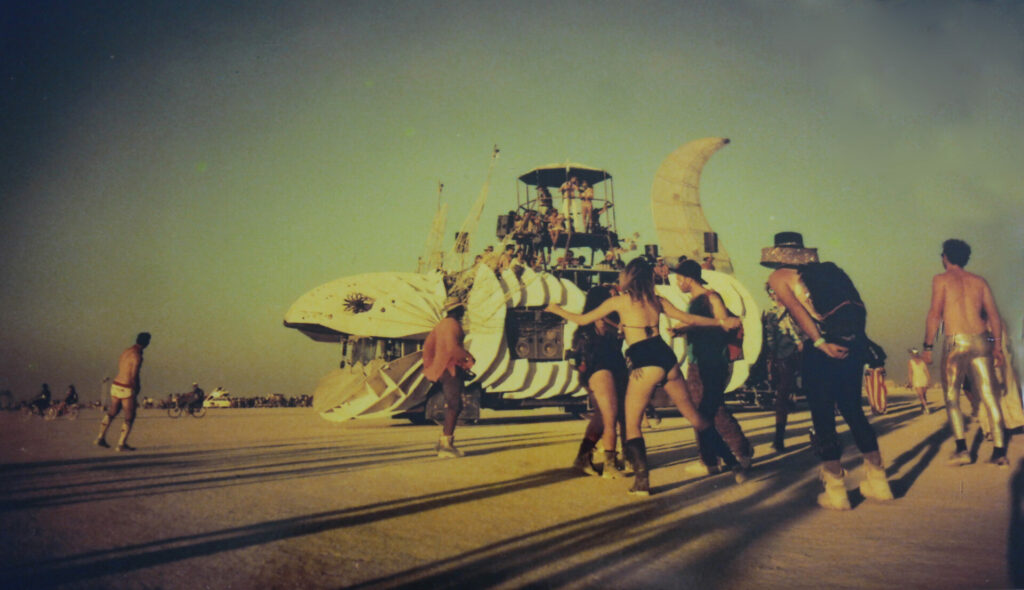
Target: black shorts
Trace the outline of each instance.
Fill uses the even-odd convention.
[[[679,363],[671,347],[659,336],[655,336],[635,343],[628,347],[625,354],[628,367],[633,370],[648,366],[662,367],[667,373]]]

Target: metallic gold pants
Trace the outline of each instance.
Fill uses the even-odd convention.
[[[1005,447],[1005,442],[993,365],[991,336],[987,333],[976,335],[950,335],[945,338],[943,357],[943,387],[948,417],[956,439],[965,439],[963,414],[960,408],[960,396],[965,378],[969,375],[972,389],[980,398],[991,419],[993,442],[995,447]]]

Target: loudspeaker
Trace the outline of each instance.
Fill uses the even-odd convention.
[[[709,254],[718,253],[718,240],[716,232],[704,232],[704,251]]]

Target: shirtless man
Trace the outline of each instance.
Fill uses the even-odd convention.
[[[127,444],[127,439],[132,427],[136,413],[137,397],[141,389],[141,385],[139,376],[143,358],[142,350],[149,344],[151,336],[147,331],[137,334],[136,344],[124,350],[120,356],[118,363],[118,372],[110,388],[111,405],[109,411],[102,419],[99,435],[95,442],[97,446],[109,448],[109,444],[105,441],[105,436],[110,424],[123,407],[124,411],[124,421],[119,439],[116,447],[116,451],[132,451],[136,449]]]
[[[971,462],[965,439],[963,414],[960,408],[960,395],[965,378],[969,371],[972,389],[978,393],[989,413],[994,446],[990,463],[1003,467],[1009,466],[993,367],[1005,362],[1001,348],[1002,324],[991,289],[983,277],[964,270],[971,253],[970,246],[961,240],[951,239],[943,243],[942,260],[945,272],[933,277],[931,305],[927,317],[922,359],[931,365],[933,344],[941,321],[944,327],[944,341],[941,376],[948,418],[956,440],[956,447],[949,459],[950,465],[965,465]]]

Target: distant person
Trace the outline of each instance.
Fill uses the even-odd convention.
[[[543,186],[538,186],[536,190],[538,203],[538,207],[537,210],[541,218],[546,218],[553,209],[553,199],[547,187]]]
[[[773,303],[771,307],[762,314],[762,319],[768,375],[770,384],[775,393],[774,407],[775,413],[775,431],[772,448],[778,452],[785,452],[785,431],[791,404],[797,391],[797,375],[799,368],[804,336],[790,314],[780,302],[774,290],[766,283],[766,290]]]
[[[201,408],[205,399],[205,394],[204,390],[200,388],[197,382],[193,382],[189,396],[188,405],[190,409],[195,410]]]
[[[580,187],[580,195],[579,193],[581,217],[585,232],[590,233],[593,228],[593,211],[594,190],[586,180],[582,180]]]
[[[69,385],[64,398],[57,408],[57,415],[60,416],[70,407],[78,404],[79,398],[75,386],[72,384]]]
[[[616,445],[616,423],[625,394],[628,378],[628,370],[622,352],[622,341],[616,325],[617,317],[612,314],[590,324],[578,326],[573,335],[571,353],[582,383],[597,407],[588,424],[573,465],[576,470],[586,474],[596,474],[591,457],[599,441],[603,444],[603,478],[620,478],[623,472],[618,468]],[[584,314],[592,311],[612,296],[612,290],[605,286],[595,286],[588,290],[583,310]]]
[[[656,285],[667,285],[671,283],[670,277],[671,271],[664,258],[659,256],[655,261],[654,270],[655,277],[654,277]]]
[[[656,387],[661,384],[682,413],[693,425],[699,439],[706,442],[705,448],[718,450],[727,448],[712,423],[702,417],[690,400],[675,354],[659,333],[659,318],[662,313],[683,323],[727,329],[739,328],[740,322],[736,317],[721,321],[682,312],[654,292],[653,269],[643,258],[636,258],[619,275],[619,295],[612,297],[590,312],[583,314],[572,313],[555,304],[549,304],[546,310],[579,325],[587,325],[616,312],[621,320],[620,328],[628,345],[625,356],[631,372],[625,400],[626,430],[625,452],[627,461],[634,467],[634,482],[628,493],[643,496],[650,496],[650,487],[646,448],[641,428],[642,416]]]
[[[926,394],[927,389],[930,383],[930,372],[927,364],[921,357],[919,348],[912,348],[908,351],[911,356],[908,362],[908,382],[920,401],[921,405],[921,409],[924,414],[930,413],[927,403]]]
[[[127,440],[132,428],[136,415],[137,398],[141,390],[140,372],[143,361],[143,351],[151,341],[151,336],[147,331],[138,334],[134,345],[124,350],[119,358],[117,374],[110,386],[110,409],[104,416],[102,420],[99,435],[95,442],[97,446],[110,448],[104,437],[112,421],[123,408],[124,410],[122,430],[116,447],[116,451],[135,451],[135,447],[128,445]]]
[[[967,243],[957,239],[948,239],[942,245],[942,263],[946,271],[933,277],[931,303],[926,322],[923,359],[931,365],[933,345],[941,321],[945,333],[941,376],[947,414],[956,442],[956,447],[949,459],[950,465],[966,465],[972,461],[966,445],[963,416],[960,407],[960,392],[968,375],[973,389],[980,398],[989,415],[994,445],[990,463],[1002,467],[1008,467],[1005,436],[993,366],[1006,363],[1002,350],[1003,326],[991,289],[983,277],[964,270],[972,251]]]
[[[854,285],[847,275],[833,263],[818,263],[816,249],[804,248],[802,235],[796,232],[780,232],[775,235],[774,246],[762,249],[761,265],[774,269],[767,282],[808,340],[803,347],[802,381],[813,424],[815,447],[822,462],[821,477],[826,491],[818,496],[819,505],[828,509],[849,510],[851,506],[844,479],[845,473],[840,462],[842,447],[836,431],[835,409],[840,411],[865,459],[866,477],[859,487],[865,497],[883,501],[893,499],[874,430],[864,414],[861,402],[861,381],[867,342],[865,331],[866,309]]]
[[[40,391],[30,405],[34,408],[37,413],[42,414],[48,409],[52,402],[52,394],[47,383],[43,383]]]
[[[691,365],[699,373],[700,391],[690,390],[690,395],[702,416],[713,423],[731,451],[723,454],[714,449],[702,448],[700,440],[697,447],[706,473],[717,473],[719,469],[719,457],[732,468],[738,481],[743,481],[751,464],[753,449],[738,422],[724,405],[724,394],[731,375],[731,362],[728,351],[729,334],[721,329],[686,326],[680,332],[686,335]],[[722,322],[730,316],[720,295],[708,286],[702,275],[702,268],[695,260],[684,260],[674,270],[676,283],[680,291],[690,296],[688,313]]]
[[[702,260],[700,267],[705,270],[716,270],[713,256],[707,254]]]
[[[565,182],[561,185],[560,190],[562,198],[563,215],[566,223],[566,230],[571,232],[576,231],[575,224],[576,214],[574,201],[579,199],[579,181],[576,176],[572,176]]]
[[[442,434],[435,448],[438,457],[447,458],[458,458],[464,456],[464,452],[454,446],[454,434],[458,416],[462,408],[462,395],[464,391],[464,383],[469,377],[469,371],[475,362],[474,358],[464,347],[464,333],[461,322],[465,312],[465,305],[456,298],[450,297],[445,305],[446,315],[432,330],[425,341],[422,355],[424,376],[430,381],[439,385],[445,400],[445,413]]]

